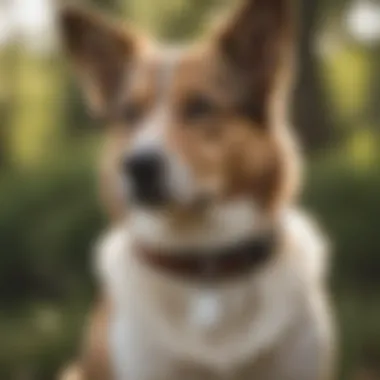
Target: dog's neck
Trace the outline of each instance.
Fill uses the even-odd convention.
[[[182,249],[189,250],[200,250],[211,253],[220,248],[256,237],[259,237],[270,229],[272,224],[269,218],[251,201],[244,199],[240,199],[211,207],[198,219],[196,218],[187,224],[183,224],[175,219],[175,215],[168,213],[140,210],[131,212],[128,219],[128,228],[132,238],[152,248],[164,249],[168,251],[177,251]]]

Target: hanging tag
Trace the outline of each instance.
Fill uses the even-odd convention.
[[[222,305],[220,297],[215,290],[202,290],[196,297],[193,301],[191,305],[191,321],[193,325],[197,328],[204,330],[211,329],[217,325],[221,317],[222,311]]]

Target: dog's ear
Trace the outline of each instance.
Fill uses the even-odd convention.
[[[243,111],[247,113],[257,124],[264,125],[268,123],[268,109],[272,94],[275,89],[282,66],[285,65],[292,49],[290,49],[293,37],[293,0],[243,0],[243,4],[237,11],[232,20],[227,23],[218,34],[218,48],[233,73],[235,80],[244,91],[242,102]]]
[[[95,12],[72,6],[63,6],[59,11],[58,19],[64,47],[73,63],[79,79],[82,85],[91,110],[98,116],[106,117],[113,103],[118,96],[127,78],[128,68],[135,55],[137,47],[137,38],[123,26],[108,20]]]

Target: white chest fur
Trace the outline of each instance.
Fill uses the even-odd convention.
[[[310,224],[303,216],[293,212],[284,217],[285,229],[289,237],[281,248],[277,259],[251,278],[212,288],[192,285],[168,278],[145,267],[134,259],[128,235],[124,229],[114,232],[104,240],[100,250],[100,274],[115,305],[115,311],[110,328],[110,340],[114,365],[120,379],[149,380],[162,372],[162,378],[168,378],[176,359],[189,359],[193,362],[201,364],[220,372],[226,372],[246,359],[254,360],[262,351],[274,344],[285,334],[299,308],[300,296],[306,294],[323,272],[323,247]]]

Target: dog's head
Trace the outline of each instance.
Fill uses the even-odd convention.
[[[284,122],[284,109],[290,65],[292,17],[291,0],[245,0],[232,19],[217,30],[211,38],[203,43],[179,48],[163,46],[137,34],[125,27],[93,13],[70,7],[64,8],[61,13],[61,22],[65,44],[71,56],[91,109],[95,115],[106,118],[111,142],[108,149],[105,181],[111,192],[117,214],[126,212],[122,202],[132,208],[186,210],[206,209],[208,205],[239,197],[251,200],[265,209],[273,210],[294,194],[294,176],[295,150]],[[124,196],[118,198],[121,187]]]

